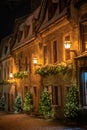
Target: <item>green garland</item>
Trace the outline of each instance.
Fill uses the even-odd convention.
[[[36,69],[35,73],[40,75],[44,77],[47,76],[51,75],[64,74],[67,72],[68,68],[67,66],[61,65],[48,65],[41,67],[37,69]]]
[[[27,76],[27,72],[23,71],[18,71],[20,72],[14,73],[14,78],[21,79],[22,79]]]
[[[5,85],[9,84],[9,82],[5,80],[0,80],[0,85]]]

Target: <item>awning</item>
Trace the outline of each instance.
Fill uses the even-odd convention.
[[[87,52],[83,53],[78,56],[74,58],[77,60],[87,60]]]

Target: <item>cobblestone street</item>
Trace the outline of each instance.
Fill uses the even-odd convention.
[[[46,120],[34,117],[24,114],[9,114],[1,112],[0,113],[0,130],[86,130],[87,128],[87,126],[82,127],[82,128],[78,126],[71,127],[69,126],[65,126],[61,124],[56,121],[55,122],[51,120]]]

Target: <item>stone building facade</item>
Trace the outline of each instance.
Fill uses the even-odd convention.
[[[15,98],[18,93],[20,93],[22,97],[22,101],[24,100],[24,96],[29,89],[33,95],[33,99],[34,111],[38,112],[38,105],[41,93],[44,87],[47,87],[50,95],[52,106],[56,113],[57,117],[63,117],[63,114],[66,94],[71,83],[75,82],[79,88],[80,92],[80,100],[82,106],[87,107],[87,88],[86,84],[87,80],[87,66],[86,64],[87,54],[86,50],[87,48],[87,0],[68,0],[67,1],[63,0],[42,0],[41,5],[31,14],[29,16],[20,18],[15,21],[14,30],[13,34],[3,39],[1,44],[2,46],[2,50],[0,62],[2,67],[0,71],[2,79],[10,81],[10,85],[3,86],[3,94],[5,95],[7,104],[6,106],[6,110],[11,110],[12,112],[13,107],[13,103]],[[60,65],[67,66],[71,69],[64,75],[56,75],[54,76],[52,75],[44,77],[34,73],[39,68],[46,66],[46,65],[51,66]],[[14,79],[14,77],[9,77],[10,72],[13,74],[21,71],[25,73],[25,78],[21,79]],[[65,42],[71,42],[71,49],[65,49],[64,47]],[[38,60],[38,64],[33,64],[33,60]]]

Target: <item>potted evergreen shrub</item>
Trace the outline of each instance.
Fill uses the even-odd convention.
[[[3,95],[0,100],[0,110],[5,110],[5,97]]]
[[[22,102],[21,95],[18,94],[16,98],[15,99],[14,107],[15,113],[18,113],[22,111]]]
[[[50,97],[48,93],[47,88],[44,88],[44,89],[40,98],[39,107],[39,112],[45,119],[53,117],[52,116],[52,110]]]
[[[33,109],[33,98],[31,93],[29,92],[31,91],[28,91],[25,96],[24,100],[23,111],[29,113],[31,113]]]
[[[70,87],[68,92],[67,93],[65,105],[64,114],[65,118],[69,120],[73,120],[77,119],[79,111],[81,110],[81,107],[79,103],[79,91],[76,85],[72,84]]]

